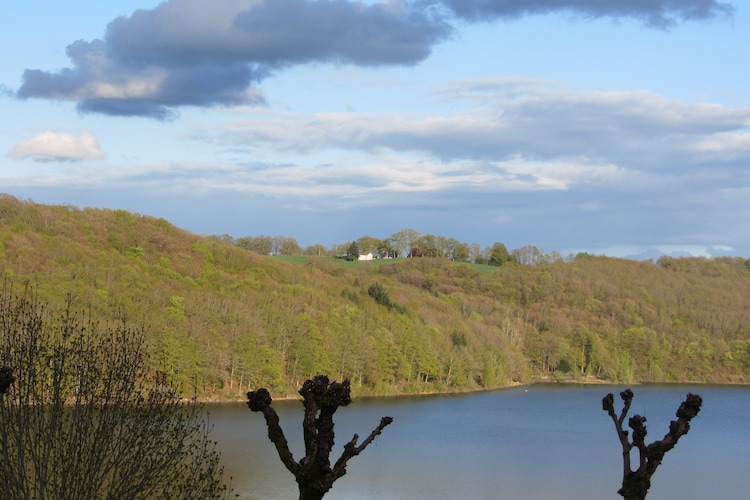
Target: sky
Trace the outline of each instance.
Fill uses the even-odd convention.
[[[295,238],[302,246],[342,244],[366,235],[383,239],[405,228],[487,246],[500,241],[510,249],[533,245],[545,252],[578,253],[638,258],[657,254],[750,257],[750,0],[166,0],[70,1],[29,0],[5,3],[0,21],[0,192],[37,203],[123,209],[163,219],[197,234],[234,236],[281,235]]]

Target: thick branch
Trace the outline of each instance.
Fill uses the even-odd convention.
[[[646,473],[651,477],[661,462],[665,454],[675,446],[680,438],[689,432],[690,428],[690,422],[700,411],[702,404],[702,397],[689,393],[685,401],[681,404],[676,413],[678,420],[670,422],[669,430],[662,440],[653,442],[646,447],[645,454],[647,458]]]
[[[387,416],[382,418],[380,423],[363,442],[360,446],[356,446],[358,438],[357,434],[354,435],[351,441],[344,446],[344,451],[332,470],[333,479],[334,481],[342,476],[346,473],[346,466],[349,459],[359,454],[381,433],[383,429],[393,421],[392,417]]]
[[[343,453],[332,470],[330,463],[330,456],[334,443],[334,430],[333,415],[340,406],[346,406],[351,403],[349,380],[331,383],[326,376],[320,375],[305,382],[299,392],[302,397],[305,410],[303,425],[306,455],[299,463],[295,462],[279,424],[278,416],[271,407],[271,397],[267,390],[263,389],[248,393],[248,404],[251,410],[262,412],[265,416],[269,431],[268,436],[274,444],[283,463],[294,475],[300,489],[300,500],[320,500],[338,478],[346,474],[346,465],[349,459],[359,454],[394,420],[390,417],[383,417],[380,423],[360,446],[356,446],[359,437],[355,434],[352,440],[345,445]]]
[[[306,456],[303,465],[310,469],[316,468],[328,470],[330,466],[329,456],[334,444],[333,415],[340,406],[346,406],[351,403],[350,384],[348,380],[341,382],[330,382],[326,375],[318,375],[312,379],[305,381],[299,393],[303,398],[303,403],[305,410],[303,421],[303,435],[305,443]]]
[[[602,407],[610,416],[614,423],[618,437],[621,443],[623,458],[623,475],[627,475],[631,472],[630,451],[633,447],[628,440],[628,431],[623,429],[623,423],[631,405],[634,394],[629,388],[619,393],[624,404],[619,417],[616,415],[614,407],[614,397],[612,393],[607,394],[602,401]]]
[[[271,406],[272,399],[269,393],[266,389],[262,388],[255,391],[247,393],[248,405],[251,411],[258,412],[259,410],[263,414],[267,424],[269,438],[274,445],[282,462],[290,472],[296,476],[299,474],[301,467],[295,460],[289,448],[288,443],[280,426],[278,415]]]

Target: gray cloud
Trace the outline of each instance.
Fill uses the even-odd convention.
[[[394,0],[371,4],[339,0],[169,0],[150,10],[137,10],[132,15],[119,17],[110,23],[103,39],[73,42],[66,50],[73,67],[52,72],[30,68],[24,72],[18,97],[77,101],[80,111],[123,116],[144,116],[163,120],[173,117],[180,106],[201,106],[255,104],[263,100],[254,87],[272,73],[288,66],[313,62],[343,63],[363,66],[414,65],[427,58],[435,45],[451,36],[454,29],[450,23],[456,20],[485,21],[558,11],[569,12],[587,17],[634,18],[654,27],[667,27],[681,21],[706,19],[734,12],[730,5],[712,0],[637,0],[613,2],[594,0]]]
[[[367,4],[342,0],[269,0],[257,2],[197,2],[193,0],[173,0],[150,11],[138,11],[128,18],[120,17],[109,25],[106,36],[110,53],[119,59],[173,65],[191,65],[201,61],[262,64],[275,67],[312,62],[340,62],[367,66],[390,65],[411,65],[423,60],[428,56],[433,45],[450,35],[451,27],[439,18],[395,4]],[[216,7],[220,14],[205,12]],[[203,21],[208,14],[208,27]]]
[[[429,4],[439,3],[443,5],[459,18],[471,21],[485,21],[499,18],[512,19],[535,14],[546,14],[556,12],[565,12],[587,18],[610,18],[615,19],[630,18],[641,22],[650,27],[661,28],[669,28],[681,22],[710,19],[721,16],[732,16],[735,9],[731,4],[709,0],[625,0],[613,1],[591,0],[425,0]]]
[[[104,40],[78,41],[68,45],[67,52],[73,67],[56,72],[25,70],[22,84],[16,95],[22,98],[46,98],[78,101],[80,111],[125,116],[145,116],[158,119],[169,119],[177,107],[250,104],[258,103],[258,93],[249,89],[280,68],[310,62],[335,62],[366,66],[389,65],[413,65],[427,58],[433,45],[451,35],[451,29],[444,21],[394,3],[368,5],[340,0],[218,0],[211,2],[200,0],[170,0],[151,10],[139,10],[128,17],[119,17],[109,24]]]

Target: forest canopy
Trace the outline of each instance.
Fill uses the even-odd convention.
[[[750,261],[743,258],[661,258],[656,261],[637,261],[584,254],[573,258],[535,258],[534,246],[519,252],[494,245],[495,267],[420,253],[413,257],[350,262],[323,255],[294,257],[294,263],[256,252],[249,241],[240,244],[227,237],[199,236],[177,228],[165,220],[118,210],[47,206],[0,195],[0,270],[8,281],[34,285],[41,300],[61,304],[68,296],[98,319],[121,317],[142,322],[148,327],[151,370],[165,372],[185,388],[205,396],[239,399],[243,391],[265,386],[276,395],[295,395],[303,381],[323,372],[337,380],[350,379],[353,395],[458,391],[500,387],[516,382],[599,379],[612,382],[685,381],[744,383],[750,382]]]

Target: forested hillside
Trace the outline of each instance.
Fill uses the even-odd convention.
[[[485,274],[475,265],[428,257],[350,263],[345,267],[331,257],[308,257],[295,264],[256,254],[218,238],[197,236],[158,219],[123,211],[40,205],[0,195],[0,270],[16,291],[28,285],[40,299],[55,305],[71,294],[77,308],[103,322],[118,318],[147,325],[154,371],[168,372],[190,392],[195,388],[201,395],[230,398],[262,385],[281,395],[294,395],[301,381],[322,372],[334,379],[350,378],[354,394],[388,394],[492,388],[545,376],[563,380],[750,382],[750,264],[742,258],[663,258],[655,263],[584,255],[575,260],[533,265],[508,262]]]

